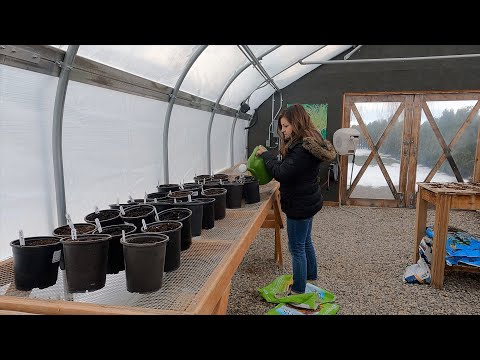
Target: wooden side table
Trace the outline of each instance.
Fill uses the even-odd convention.
[[[446,244],[450,209],[473,210],[480,210],[480,183],[418,183],[418,190],[416,208],[416,226],[415,230],[416,238],[414,249],[414,262],[416,263],[419,258],[418,248],[420,243],[426,232],[427,206],[428,203],[435,205],[435,213],[433,247],[431,270],[431,285],[436,288],[441,289],[443,288],[445,266]],[[480,269],[475,267],[457,265],[449,267],[453,270],[476,272],[480,272]]]

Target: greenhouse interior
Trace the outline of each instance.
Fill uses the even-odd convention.
[[[480,315],[480,77],[480,45],[0,45],[0,314],[89,315]]]

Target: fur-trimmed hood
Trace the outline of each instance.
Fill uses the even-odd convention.
[[[303,140],[303,147],[313,155],[319,159],[323,161],[333,161],[336,157],[336,152],[331,142],[325,139],[319,141],[312,137],[305,137]]]

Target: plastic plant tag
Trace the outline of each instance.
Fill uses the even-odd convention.
[[[161,221],[159,219],[158,213],[156,208],[154,207],[155,216],[155,220],[157,221]]]
[[[176,202],[177,204],[177,199],[176,198],[173,199],[175,204]]]
[[[182,183],[180,183],[179,186],[180,189],[183,190],[184,190],[184,187]]]
[[[62,250],[58,250],[54,252],[52,258],[52,263],[55,263],[60,261],[61,253]]]
[[[99,210],[98,206],[95,206],[95,214],[99,214]]]
[[[190,193],[188,196],[188,202],[191,202],[192,200]],[[198,194],[198,193],[197,192],[197,194]]]
[[[147,192],[145,192],[144,197],[144,204],[148,203],[147,202]]]
[[[71,231],[71,239],[73,240],[77,240],[77,232],[75,228],[72,228]]]
[[[120,214],[123,215],[125,215],[125,212],[123,206],[121,205],[119,209],[120,210]]]
[[[220,185],[223,185],[223,181],[224,180],[220,179]]]
[[[24,230],[19,230],[19,240],[20,246],[24,246],[25,244],[24,236],[23,231]]]
[[[100,222],[98,218],[95,218],[95,223],[97,227],[99,233],[102,233],[102,228]]]
[[[134,202],[134,200],[132,196],[130,194],[128,197],[130,202]]]
[[[156,203],[157,203],[157,197],[156,199],[155,197],[153,202]]]
[[[122,230],[122,239],[125,243],[126,240],[125,239],[125,230]]]
[[[147,229],[147,225],[146,224],[145,219],[142,219],[142,229],[145,230]]]
[[[73,223],[69,214],[67,212],[66,217],[67,223],[70,228],[72,229],[74,227],[73,224]]]
[[[119,196],[118,198],[117,196],[116,201],[117,207],[119,204]]]

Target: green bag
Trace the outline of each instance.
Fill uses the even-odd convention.
[[[265,166],[264,159],[260,156],[256,157],[256,152],[258,151],[260,146],[256,146],[249,158],[247,162],[247,168],[255,179],[259,182],[259,185],[263,185],[269,183],[273,178],[268,172]]]
[[[304,293],[288,295],[291,284],[293,284],[293,276],[289,274],[278,276],[272,283],[271,283],[264,287],[259,289],[260,294],[267,302],[285,304],[289,303],[296,307],[315,310],[319,307],[320,304],[333,303],[336,298],[334,294],[324,289],[318,287],[312,284],[308,283]]]

